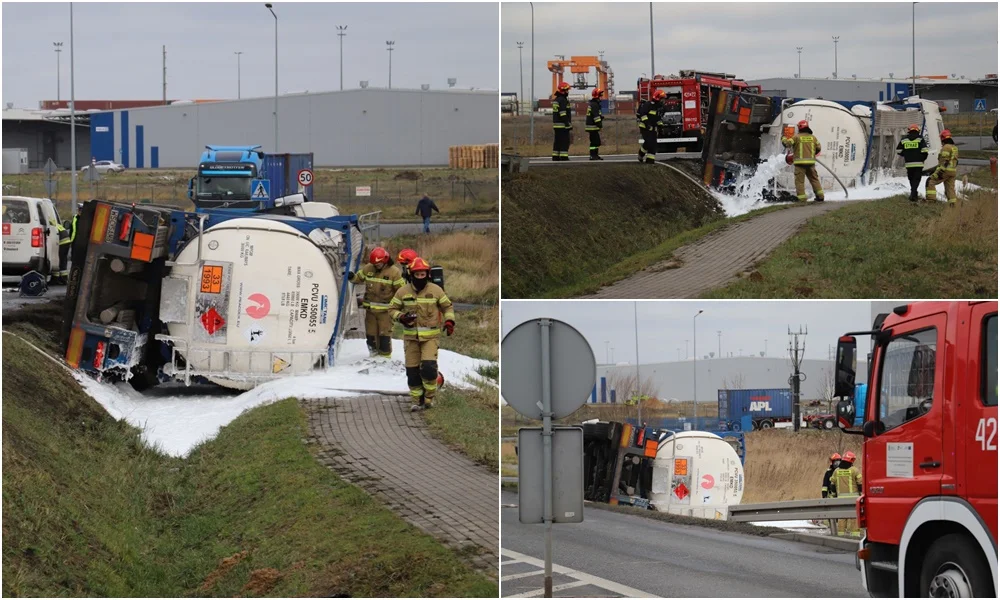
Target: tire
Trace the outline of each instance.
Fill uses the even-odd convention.
[[[948,534],[935,541],[925,556],[921,571],[919,593],[920,597],[931,597],[932,592],[938,597],[975,597],[982,598],[995,597],[990,568],[975,542],[969,536],[962,534]]]
[[[741,425],[739,422],[735,422],[731,424],[730,429],[730,430],[738,432],[742,429]]]
[[[764,420],[760,422],[760,426],[759,426],[761,430],[771,429],[774,425],[772,421],[768,420]]]
[[[831,430],[835,428],[835,423],[833,419],[828,418],[823,421],[822,425],[823,429],[827,430]]]

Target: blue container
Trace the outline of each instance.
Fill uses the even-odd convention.
[[[313,153],[287,154],[266,154],[264,159],[261,178],[270,180],[270,190],[271,200],[284,196],[298,193],[298,172],[304,169],[313,170]],[[303,192],[308,202],[313,200],[313,185],[304,187]]]
[[[718,399],[719,419],[731,422],[740,422],[744,415],[748,415],[755,419],[771,418],[769,419],[792,418],[792,394],[790,389],[743,389],[739,390],[718,390]]]

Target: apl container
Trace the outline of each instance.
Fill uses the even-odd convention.
[[[718,390],[718,411],[719,417],[728,421],[738,423],[744,415],[750,415],[754,420],[769,419],[786,419],[792,417],[792,398],[791,389],[752,389]]]
[[[313,170],[313,153],[302,153],[294,154],[286,153],[284,154],[268,154],[264,157],[261,179],[270,179],[270,192],[272,200],[277,198],[303,192],[308,202],[313,200],[313,185],[305,186],[299,186],[298,175],[301,170]]]
[[[678,433],[660,442],[653,466],[650,502],[657,511],[703,518],[725,520],[728,516],[728,507],[741,503],[745,482],[742,462],[733,447],[719,436],[711,433],[694,431]]]

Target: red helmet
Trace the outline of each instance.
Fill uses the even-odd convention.
[[[830,458],[831,461],[837,461],[841,460],[842,456],[838,453],[834,453]]]
[[[415,257],[411,262],[409,266],[409,272],[414,273],[421,271],[430,271],[430,265],[424,259],[420,257]]]
[[[919,125],[916,124],[912,124],[908,127],[908,131],[912,131],[919,132],[920,130],[921,129]]]
[[[557,93],[568,93],[571,88],[570,84],[566,82],[561,82],[557,87]]]
[[[801,130],[809,128],[809,122],[806,120],[801,120],[797,123],[797,127],[801,132]]]
[[[604,90],[600,88],[595,88],[592,92],[592,98],[596,98],[595,99],[599,98],[605,94]]]
[[[853,463],[856,459],[856,455],[851,451],[847,451],[843,456],[843,460]]]
[[[397,258],[397,262],[405,266],[410,264],[413,259],[417,258],[417,252],[411,249],[407,248],[400,251]]]
[[[952,136],[950,130],[946,129],[941,132],[940,136],[942,140],[949,138]]]
[[[369,259],[370,263],[377,265],[387,263],[389,260],[389,254],[384,248],[380,247],[376,247],[371,251]]]
[[[666,97],[666,91],[665,93],[662,89],[658,89],[653,92],[652,97],[653,101],[662,99]]]

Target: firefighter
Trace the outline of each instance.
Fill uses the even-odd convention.
[[[565,82],[560,83],[554,96],[552,107],[554,138],[552,156],[552,161],[569,161],[570,133],[572,126],[572,111],[568,99],[570,85]]]
[[[938,158],[938,165],[932,172],[926,184],[926,199],[930,202],[936,201],[936,186],[944,182],[946,198],[950,206],[954,206],[957,200],[955,188],[955,183],[958,159],[958,150],[951,136],[950,130],[945,129],[940,134],[942,145]]]
[[[824,475],[821,491],[822,497],[825,498],[829,497],[834,498],[836,497],[836,490],[831,488],[831,479],[842,458],[839,453],[834,453],[830,458],[830,464]]]
[[[448,336],[454,334],[455,316],[451,301],[442,288],[430,281],[430,264],[418,256],[409,265],[411,281],[397,291],[391,302],[390,314],[392,319],[402,324],[405,353],[405,362],[407,381],[413,403],[410,411],[417,411],[432,407],[439,381],[437,364],[438,344],[442,327]]]
[[[592,98],[588,105],[585,130],[589,133],[590,143],[590,160],[604,160],[599,155],[599,149],[601,145],[601,139],[600,132],[603,127],[603,119],[601,109],[601,99],[605,91],[599,88],[595,88],[592,93]]]
[[[924,165],[928,152],[928,147],[920,132],[920,126],[912,123],[908,129],[907,136],[900,141],[896,149],[899,156],[903,157],[910,186],[910,202],[917,202],[919,185],[922,177]]]
[[[397,262],[402,272],[403,277],[405,281],[409,282],[409,272],[408,267],[412,260],[418,256],[417,252],[409,248],[407,248],[400,251],[397,257]]]
[[[57,229],[59,241],[59,249],[58,251],[59,265],[57,270],[53,272],[53,276],[54,280],[64,282],[68,275],[68,265],[69,253],[73,240],[71,237],[71,229],[75,229],[75,216],[73,224],[68,220],[64,223],[60,223],[54,219],[50,220],[50,224],[54,225]]]
[[[825,201],[824,192],[815,166],[816,158],[820,152],[821,146],[819,140],[813,135],[807,120],[800,120],[797,125],[798,133],[790,138],[781,138],[782,145],[792,149],[793,161],[795,172],[795,178],[796,196],[798,201],[807,201],[807,196],[805,190],[805,179],[808,179],[815,194],[815,201],[820,202]]]
[[[863,487],[863,478],[859,469],[853,465],[857,456],[851,451],[847,451],[834,471],[830,483],[830,490],[834,497],[840,498],[851,497],[858,497]],[[850,534],[854,535],[859,532],[856,520],[849,520]]]
[[[349,281],[357,284],[364,283],[366,287],[362,306],[366,311],[365,324],[367,345],[372,356],[391,357],[392,348],[391,343],[392,321],[389,315],[390,303],[394,295],[405,283],[401,270],[393,264],[387,251],[381,247],[376,247],[371,251],[368,264],[364,265],[358,272],[348,274]]]
[[[639,163],[655,163],[656,156],[658,128],[663,108],[662,100],[667,96],[663,89],[658,89],[653,92],[650,100],[643,101],[640,105],[637,117],[642,141],[638,155]]]

